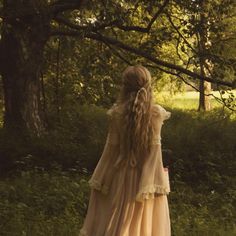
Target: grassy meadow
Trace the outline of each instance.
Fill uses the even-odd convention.
[[[161,103],[166,106],[173,109],[190,110],[198,110],[199,93],[195,91],[191,91],[181,92],[174,94],[170,94],[170,93],[166,91],[167,92],[163,92],[157,93],[156,94],[155,93],[156,101]],[[221,97],[220,93],[217,91],[212,91],[210,96],[209,96],[211,103],[211,107],[212,109],[217,108],[222,108],[222,103],[219,102],[216,98],[220,99]],[[236,89],[231,92],[236,96]],[[227,94],[223,95],[221,95],[225,98],[227,98]]]
[[[1,173],[0,186],[0,235],[5,236],[76,236],[83,222],[88,202],[89,194],[88,180],[101,154],[106,137],[107,125],[106,110],[95,106],[77,106],[71,115],[63,117],[63,122],[51,132],[41,139],[39,138],[27,143],[23,143],[19,140],[8,138],[4,131],[0,130],[0,155],[5,161],[5,169],[9,169],[7,173]],[[234,173],[236,168],[236,161],[235,157],[236,149],[235,137],[236,133],[236,119],[234,114],[226,110],[223,112],[218,102],[212,101],[213,110],[206,113],[196,113],[198,98],[197,93],[190,92],[173,96],[164,93],[157,96],[157,100],[173,113],[171,119],[165,122],[162,134],[163,148],[172,150],[170,168],[171,192],[169,200],[173,236],[236,236],[236,227],[235,223],[236,213],[236,178]]]

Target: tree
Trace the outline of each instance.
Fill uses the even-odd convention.
[[[51,37],[66,36],[75,36],[81,40],[96,41],[114,49],[125,51],[145,59],[157,66],[161,69],[165,68],[168,73],[179,75],[180,73],[197,80],[203,80],[231,87],[235,87],[235,82],[221,80],[220,78],[214,78],[196,73],[173,63],[167,62],[158,58],[150,48],[154,45],[153,38],[157,29],[157,22],[162,19],[162,15],[165,10],[171,3],[167,0],[162,2],[150,1],[137,1],[134,5],[133,1],[120,2],[114,1],[91,1],[87,2],[80,0],[60,0],[54,1],[40,0],[3,0],[0,15],[2,19],[2,24],[0,48],[0,71],[3,81],[5,104],[4,126],[10,130],[13,130],[19,133],[26,130],[31,131],[39,135],[43,132],[45,125],[42,116],[40,98],[40,78],[43,59],[44,49],[47,42]],[[140,44],[139,39],[146,36],[146,45]],[[127,40],[128,34],[132,36],[132,44]],[[155,26],[155,30],[151,29]]]
[[[61,9],[67,9],[73,6],[73,8],[80,7],[80,3],[65,6],[61,5],[53,5],[47,10],[48,5],[47,1],[24,1],[18,0],[14,1],[8,0],[3,0],[2,16],[3,22],[2,26],[1,43],[1,48],[0,69],[3,81],[5,105],[4,125],[10,130],[19,132],[28,130],[29,131],[34,131],[38,136],[44,129],[44,122],[42,118],[40,99],[40,72],[43,59],[43,54],[45,45],[50,35],[50,23],[54,15]]]
[[[207,10],[209,9],[209,3],[205,1],[199,1],[199,6],[198,4],[199,12],[199,23],[197,35],[198,39],[198,48],[199,58],[200,72],[202,76],[210,76],[211,69],[211,64],[208,58],[205,57],[204,54],[208,49],[211,43],[210,44],[209,37],[209,24]],[[199,111],[204,110],[210,110],[211,104],[210,106],[210,101],[209,96],[206,96],[211,93],[211,83],[203,80],[201,80],[199,84],[199,105],[198,109]]]
[[[232,75],[234,74],[235,68],[233,57],[235,54],[231,47],[230,51],[232,52],[231,57],[225,55],[227,50],[229,53],[229,48],[226,50],[225,43],[229,41],[232,43],[236,41],[236,36],[235,31],[232,30],[235,20],[234,11],[235,13],[235,5],[232,0],[222,1],[204,1],[200,0],[194,1],[186,1],[178,0],[174,5],[175,9],[180,9],[177,14],[173,9],[168,11],[168,17],[174,30],[176,31],[179,36],[177,40],[176,47],[181,60],[183,60],[186,66],[192,66],[192,69],[196,71],[204,77],[219,78],[223,80],[233,81]],[[211,82],[204,80],[200,80],[199,84],[195,84],[194,89],[199,92],[199,110],[209,110],[210,108]],[[226,100],[222,99],[217,101],[219,101],[228,107],[228,108],[234,104],[225,103]],[[213,83],[213,88],[220,91],[223,88],[218,85]],[[183,58],[180,54],[181,51],[188,57]],[[231,78],[225,72],[230,70]],[[174,23],[170,17],[177,19]],[[188,79],[184,78],[186,83]],[[227,35],[230,35],[229,39]]]

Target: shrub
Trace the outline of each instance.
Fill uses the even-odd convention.
[[[83,221],[87,205],[86,204],[89,191],[87,183],[87,176],[76,173],[63,172],[59,169],[58,170],[54,170],[49,173],[42,171],[35,170],[31,171],[24,171],[18,176],[0,181],[0,229],[1,235],[32,235],[36,236],[55,235],[77,235]]]
[[[26,170],[31,168],[31,166],[37,166],[49,169],[54,167],[54,165],[59,165],[66,169],[84,166],[91,170],[94,168],[101,154],[105,141],[107,130],[107,118],[105,113],[105,109],[94,106],[89,106],[85,105],[76,107],[70,114],[65,114],[60,121],[50,126],[49,132],[39,139],[37,137],[26,140],[20,137],[13,137],[7,134],[4,130],[0,130],[0,153],[1,173],[6,172],[9,170],[22,169]]]

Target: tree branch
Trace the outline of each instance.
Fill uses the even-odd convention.
[[[185,80],[181,75],[180,77],[180,73],[177,73],[164,69],[161,67],[155,65],[155,66],[148,64],[147,65],[143,65],[145,66],[158,69],[159,70],[165,73],[173,75],[179,77],[183,82],[191,87],[195,90],[199,92],[199,89],[194,86],[190,83]]]
[[[80,30],[83,29],[88,29],[88,28],[94,31],[106,28],[106,27],[113,26],[125,31],[135,31],[145,33],[149,33],[153,24],[162,12],[169,2],[169,0],[165,0],[165,1],[161,7],[158,10],[150,21],[147,27],[133,26],[127,26],[120,24],[121,23],[117,20],[114,20],[110,22],[101,24],[99,25],[92,24],[85,26],[83,26],[77,25],[69,21],[62,17],[55,17],[55,20],[58,22],[63,24],[72,29]],[[66,7],[66,5],[64,2],[62,5],[58,3],[59,4],[54,4],[54,9],[56,6],[56,8],[58,12],[63,9],[68,9],[63,7]],[[73,3],[72,5],[68,5],[68,7],[73,6]],[[82,1],[83,0],[79,1],[82,2]],[[60,2],[62,1],[57,1]]]
[[[166,14],[166,15],[170,23],[175,30],[181,38],[182,38],[189,48],[191,48],[192,51],[197,54],[196,50],[195,50],[187,40],[178,29],[173,22],[170,15],[167,13]]]
[[[126,31],[135,31],[145,33],[149,33],[153,24],[156,20],[161,14],[164,10],[164,9],[168,4],[170,0],[165,0],[165,2],[163,4],[158,10],[152,18],[148,24],[147,27],[133,26],[129,26],[121,25],[120,23],[116,23],[115,26],[120,29]]]
[[[109,48],[113,51],[114,55],[122,61],[123,61],[127,64],[131,66],[133,64],[123,56],[122,57],[121,53],[110,45],[108,44],[106,44],[108,48]]]
[[[137,55],[141,56],[158,65],[160,65],[174,70],[185,74],[191,77],[196,79],[203,80],[217,84],[220,84],[226,86],[232,87],[236,87],[236,80],[232,82],[223,81],[219,79],[214,79],[209,77],[205,77],[186,69],[181,67],[182,66],[175,65],[165,61],[159,59],[152,56],[148,53],[139,49],[125,44],[120,41],[97,33],[88,33],[85,37],[104,42],[104,43],[108,43],[117,47],[125,50]]]
[[[52,3],[48,5],[46,5],[41,9],[36,9],[38,10],[49,15],[56,15],[59,13],[69,10],[73,10],[80,9],[85,1],[86,0],[59,0],[57,1]],[[22,8],[15,10],[8,9],[4,7],[0,7],[0,18],[5,17],[14,17],[14,18],[18,17],[22,17],[32,15],[38,15],[39,13],[34,9],[28,8],[27,7],[23,5]]]
[[[134,47],[127,45],[120,41],[101,34],[97,32],[79,32],[75,30],[73,31],[61,31],[55,30],[51,32],[51,35],[78,36],[82,36],[85,38],[87,38],[102,42],[106,44],[113,45],[119,48],[134,54],[142,57],[158,65],[171,69],[189,76],[195,79],[202,80],[203,80],[220,85],[227,86],[232,88],[236,88],[236,79],[232,82],[224,81],[220,79],[214,79],[209,77],[205,77],[198,74],[182,67],[165,61],[159,59],[149,54],[149,53]]]
[[[75,30],[86,30],[95,31],[99,30],[104,29],[107,27],[112,26],[115,22],[115,20],[111,22],[99,24],[96,24],[80,25],[75,24],[68,20],[63,17],[60,17],[58,16],[53,19],[59,23],[63,24],[68,27]]]
[[[149,32],[153,24],[159,16],[164,10],[164,8],[168,5],[169,1],[170,0],[165,0],[163,4],[156,13],[153,17],[149,23],[147,27],[147,28]]]
[[[175,73],[167,70],[155,65],[155,66],[148,64],[143,66],[154,68],[155,68],[168,74],[170,74],[176,76],[180,79],[186,84],[194,89],[195,91],[200,92],[200,90],[196,87],[194,86],[190,83],[182,76],[180,74],[182,73]],[[222,96],[222,95],[219,90],[218,90],[220,94],[221,98],[219,98],[212,93],[204,93],[205,96],[211,96],[219,103],[226,107],[230,110],[232,111],[236,111],[236,109],[232,108],[229,104],[227,104]]]
[[[70,10],[73,10],[80,9],[82,5],[85,1],[86,0],[59,0],[49,5],[49,12],[54,14],[57,15],[58,13]]]

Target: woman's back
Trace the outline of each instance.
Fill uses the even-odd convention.
[[[123,124],[125,122],[122,115],[124,108],[124,104],[119,105],[115,104],[108,110],[107,114],[109,115],[110,119],[110,124],[111,132],[110,141],[113,142],[121,142],[120,138],[122,137],[122,133],[124,128],[125,128]],[[163,123],[163,121],[169,118],[171,114],[170,112],[166,111],[163,107],[158,104],[153,104],[150,111],[151,113],[151,125],[154,133],[151,142],[153,144],[161,144],[161,130]]]
[[[170,236],[170,226],[169,211],[167,199],[167,195],[170,191],[168,173],[163,167],[161,147],[161,129],[164,120],[170,118],[170,113],[158,104],[153,104],[150,83],[150,74],[142,66],[128,68],[124,76],[124,86],[119,100],[107,112],[109,119],[109,130],[105,146],[101,157],[89,181],[91,192],[87,214],[84,223],[83,227],[80,232],[80,236]]]

